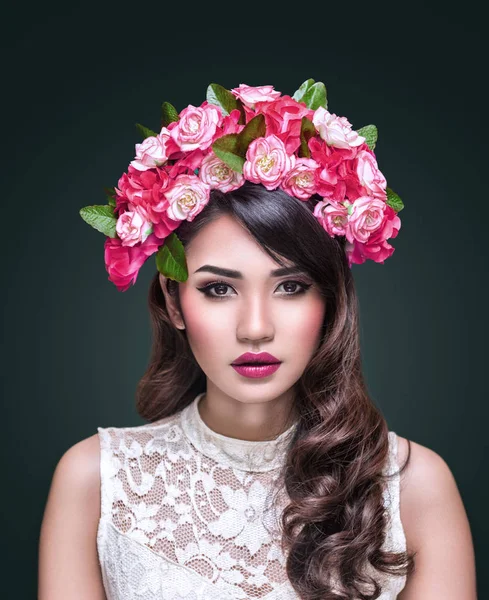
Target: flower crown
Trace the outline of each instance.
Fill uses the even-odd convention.
[[[242,84],[230,91],[217,84],[209,84],[206,99],[198,108],[190,104],[179,113],[171,103],[163,102],[161,128],[159,134],[137,123],[145,141],[135,145],[136,155],[114,188],[106,188],[107,204],[81,208],[80,215],[85,221],[107,236],[104,247],[106,270],[119,291],[125,291],[136,282],[139,270],[150,255],[156,254],[157,271],[179,282],[187,281],[188,273],[183,245],[174,232],[184,220],[191,221],[208,204],[211,189],[217,188],[225,192],[239,188],[246,180],[261,184],[268,190],[279,188],[302,201],[307,201],[314,193],[323,198],[315,205],[313,214],[330,236],[345,236],[349,265],[362,263],[369,259],[382,264],[395,250],[386,240],[397,236],[401,224],[397,213],[404,207],[401,199],[386,184],[386,179],[378,167],[374,151],[377,135],[376,125],[368,125],[356,131],[347,119],[328,112],[325,84],[308,78],[292,96],[282,95],[270,85],[254,87]]]

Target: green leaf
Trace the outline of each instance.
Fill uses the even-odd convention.
[[[306,117],[302,117],[301,124],[300,138],[301,142],[299,152],[299,156],[302,157],[310,158],[311,154],[308,145],[308,140],[316,134],[316,130],[313,122]]]
[[[258,114],[250,120],[238,135],[236,148],[237,154],[243,158],[246,158],[246,152],[250,143],[255,139],[265,136],[266,130],[265,118],[263,114]]]
[[[229,90],[218,84],[212,83],[208,86],[207,91],[206,98],[209,103],[220,107],[224,115],[229,115],[232,110],[236,109],[240,109],[237,98]]]
[[[212,145],[212,148],[215,154],[228,166],[235,171],[242,173],[245,160],[245,158],[238,153],[238,134],[234,133],[224,135],[214,141]]]
[[[114,187],[110,188],[106,187],[104,190],[106,194],[107,198],[108,205],[114,207],[116,207],[116,192]]]
[[[387,198],[386,203],[394,209],[398,213],[405,207],[400,197],[391,189],[388,187],[386,188]]]
[[[113,208],[108,205],[95,205],[89,206],[80,209],[80,216],[90,225],[97,230],[109,237],[113,238],[117,237],[116,230],[117,217],[114,214]]]
[[[327,92],[324,83],[320,82],[315,83],[313,79],[308,79],[302,84],[292,97],[295,100],[299,102],[304,102],[308,108],[315,110],[321,106],[327,109]]]
[[[143,138],[153,137],[157,137],[157,133],[146,127],[136,122],[136,126],[139,131],[143,136]]]
[[[301,85],[292,96],[293,99],[299,102],[303,100],[302,99],[306,91],[314,84],[314,80],[313,79],[309,79],[305,81]]]
[[[179,115],[176,109],[171,103],[167,102],[163,102],[162,107],[162,113],[161,126],[166,127],[172,122],[179,120]]]
[[[358,134],[364,137],[367,145],[372,151],[374,150],[378,136],[378,131],[375,125],[371,124],[360,128],[357,132]]]
[[[160,248],[156,254],[156,263],[158,271],[169,278],[179,282],[185,282],[188,278],[188,270],[186,262],[184,247],[177,235],[173,232],[165,239],[165,243]]]

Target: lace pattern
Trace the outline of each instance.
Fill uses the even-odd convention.
[[[285,560],[280,547],[281,530],[279,516],[287,501],[286,492],[276,487],[278,472],[293,426],[274,440],[263,442],[238,440],[218,434],[207,427],[198,412],[198,403],[204,394],[199,394],[191,404],[178,414],[155,423],[125,428],[98,428],[101,448],[101,515],[97,536],[97,545],[107,600],[205,600],[255,599],[260,600],[297,600],[296,594],[285,575]],[[397,550],[405,550],[405,538],[400,520],[398,479],[393,479],[385,491],[384,500],[390,516],[386,545]],[[380,600],[393,600],[405,584],[404,578],[392,578]],[[388,470],[396,469],[397,439],[395,432],[389,432],[390,452]]]

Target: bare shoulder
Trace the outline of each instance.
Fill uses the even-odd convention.
[[[39,542],[39,599],[61,600],[69,597],[101,599],[105,598],[100,570],[96,543],[98,526],[100,515],[100,445],[97,433],[69,447],[61,457],[54,471],[42,521]]]
[[[475,562],[471,532],[463,501],[454,476],[447,462],[436,451],[411,440],[398,436],[398,465],[401,469],[407,460],[410,446],[409,461],[400,478],[400,515],[406,538],[407,550],[416,553],[415,558],[416,569],[409,579],[405,588],[398,597],[403,600],[410,600],[416,598],[436,598],[472,600],[476,598],[475,585]]]

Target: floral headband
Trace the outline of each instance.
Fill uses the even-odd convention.
[[[282,95],[270,85],[254,87],[242,84],[230,91],[215,83],[207,87],[207,99],[198,107],[189,105],[179,113],[171,103],[163,102],[161,128],[159,134],[137,123],[139,130],[145,139],[135,146],[136,155],[114,188],[106,188],[107,204],[83,207],[80,216],[93,227],[107,236],[104,247],[106,270],[119,291],[125,291],[136,282],[139,270],[150,255],[155,254],[157,269],[165,276],[180,282],[187,281],[188,273],[183,245],[174,232],[184,220],[191,221],[208,204],[211,189],[217,188],[225,192],[239,188],[245,180],[262,184],[268,191],[278,188],[304,202],[316,193],[322,198],[314,207],[314,215],[330,236],[345,236],[349,265],[362,263],[369,259],[382,264],[395,250],[386,240],[397,236],[401,223],[397,213],[404,207],[401,199],[387,185],[373,152],[377,138],[377,128],[371,124],[355,131],[347,119],[328,112],[325,85],[308,78],[292,96]]]

